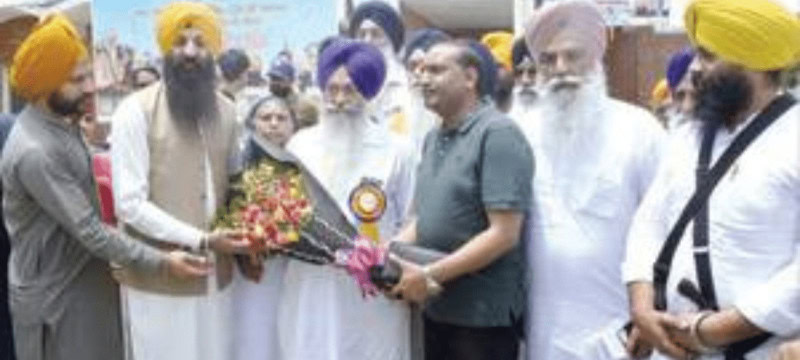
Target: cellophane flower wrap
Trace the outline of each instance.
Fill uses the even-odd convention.
[[[303,261],[323,265],[332,265],[346,270],[358,284],[364,296],[377,295],[378,288],[370,281],[370,270],[383,265],[386,260],[386,251],[358,233],[329,194],[297,158],[284,150],[258,137],[250,137],[245,148],[241,171],[232,179],[225,206],[218,211],[213,225],[215,229],[226,229],[242,231],[254,254],[264,253],[269,249],[277,249],[279,253]]]

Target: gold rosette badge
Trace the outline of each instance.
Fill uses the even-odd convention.
[[[360,221],[359,231],[362,235],[366,236],[377,243],[381,240],[377,223],[381,218],[385,211],[387,202],[385,193],[381,188],[381,182],[373,179],[364,178],[361,182],[351,193],[349,199],[349,207],[354,216]]]

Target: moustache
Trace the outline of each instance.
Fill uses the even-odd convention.
[[[549,80],[542,86],[545,92],[558,92],[564,90],[574,90],[576,89],[586,82],[586,80],[584,77],[572,75],[567,75],[554,78]]]
[[[522,95],[527,95],[534,96],[538,94],[534,86],[530,85],[532,86],[518,86],[516,87],[514,92],[517,94]]]

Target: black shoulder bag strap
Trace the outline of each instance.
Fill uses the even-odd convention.
[[[655,293],[655,309],[663,311],[667,309],[666,288],[673,258],[686,228],[691,221],[695,220],[694,237],[694,253],[702,303],[697,304],[704,310],[718,310],[711,271],[708,242],[708,216],[707,201],[716,186],[735,161],[758,136],[777,119],[797,102],[791,95],[785,94],[773,100],[733,141],[709,171],[708,167],[717,128],[711,124],[705,127],[698,161],[696,190],[683,209],[677,221],[671,230],[658,256],[653,268],[653,278]],[[731,345],[726,352],[726,359],[743,359],[744,354],[763,343],[770,335],[765,335],[750,339]]]

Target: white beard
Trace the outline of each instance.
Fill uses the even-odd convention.
[[[514,87],[512,97],[512,106],[509,115],[512,119],[518,123],[523,123],[529,121],[531,112],[536,109],[536,106],[539,95],[535,91],[535,89],[526,89],[519,85]]]
[[[320,130],[322,145],[332,153],[337,154],[337,158],[347,158],[356,152],[365,138],[369,124],[368,119],[364,110],[353,112],[334,112],[325,110],[320,123]]]
[[[603,103],[607,98],[607,91],[605,77],[602,71],[596,71],[580,81],[580,85],[574,89],[569,88],[556,90],[553,82],[541,86],[539,92],[540,96],[534,108],[538,115],[536,119],[539,123],[534,125],[533,143],[538,145],[538,150],[552,167],[550,170],[557,176],[565,171],[578,171],[579,163],[592,163],[598,148],[604,140],[602,135],[598,133],[597,126],[602,120],[602,111]]]

